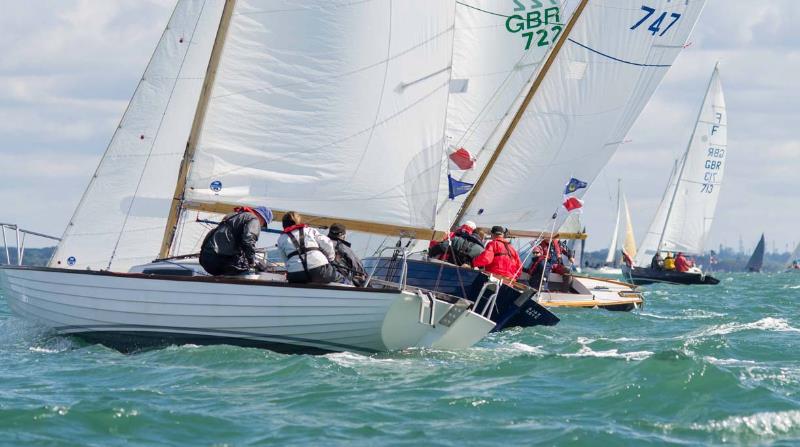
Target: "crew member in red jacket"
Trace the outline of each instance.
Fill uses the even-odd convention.
[[[686,258],[682,252],[679,252],[675,259],[675,267],[676,271],[681,272],[687,272],[692,266],[693,268],[693,263]]]
[[[492,240],[486,244],[485,250],[473,260],[473,267],[483,267],[486,272],[512,280],[516,280],[521,270],[521,261],[517,252],[511,244],[504,237],[505,230],[499,226],[495,226],[491,228]]]

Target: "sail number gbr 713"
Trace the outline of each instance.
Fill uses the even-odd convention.
[[[704,166],[705,170],[704,175],[703,182],[701,186],[701,193],[711,194],[714,190],[714,186],[719,183],[718,177],[722,169],[726,153],[724,148],[710,146],[707,151]],[[711,125],[709,129],[709,133],[712,138],[719,131],[723,116],[721,112],[716,112],[715,117],[716,123]]]

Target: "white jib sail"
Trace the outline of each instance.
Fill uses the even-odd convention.
[[[506,127],[527,87],[540,68],[555,38],[562,33],[576,2],[553,0],[530,2],[499,2],[495,0],[465,0],[457,2],[454,37],[452,86],[447,110],[447,153],[463,147],[475,157],[475,168],[464,171],[453,170],[449,173],[458,181],[473,183],[481,173],[495,149],[502,132],[497,131]],[[452,200],[448,198],[447,173],[443,172],[438,214],[442,226],[450,226],[466,196],[460,196]]]
[[[673,189],[663,200],[642,246],[642,254],[637,262],[641,265],[646,265],[654,254],[657,246],[662,251],[698,254],[702,252],[710,230],[719,196],[725,168],[725,160],[727,153],[727,116],[723,91],[719,75],[719,69],[715,67],[690,143],[684,155]]]
[[[628,203],[624,194],[622,196],[623,206],[625,214],[625,222],[626,226],[625,237],[623,244],[623,250],[631,259],[635,258],[637,254],[636,241],[634,232]]]
[[[295,210],[303,214],[419,228],[433,228],[440,180],[451,72],[455,1],[414,0],[348,1],[238,0],[233,12],[196,153],[187,180],[185,200],[202,203],[261,204],[279,210]]]
[[[618,147],[665,74],[683,47],[705,4],[705,0],[651,1],[645,6],[640,0],[590,1],[565,45],[559,53],[519,124],[463,217],[484,226],[502,225],[515,229],[549,231],[552,226],[551,216],[560,206],[565,183],[572,177],[591,182]]]
[[[64,234],[50,263],[52,267],[83,269],[107,269],[124,271],[133,265],[151,261],[158,254],[177,177],[221,15],[223,1],[179,0],[176,7],[121,121]]]
[[[617,200],[617,207],[616,218],[614,228],[608,250],[607,256],[605,262],[607,264],[614,264],[617,249],[620,219],[621,214],[622,210],[621,193],[621,181],[618,181]]]

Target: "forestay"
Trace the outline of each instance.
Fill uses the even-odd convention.
[[[179,0],[176,7],[121,121],[64,234],[50,263],[52,267],[83,269],[107,269],[124,271],[133,265],[151,261],[156,256],[164,230],[180,162],[183,155],[222,11],[222,1]]]
[[[682,49],[704,5],[705,0],[667,1],[590,1],[578,20],[566,43],[556,57],[534,97],[480,189],[476,191],[461,220],[472,220],[483,226],[503,225],[514,229],[548,231],[553,225],[551,215],[560,207],[564,183],[571,177],[592,181],[620,144],[661,80]]]
[[[232,15],[194,159],[189,172],[185,196],[186,202],[213,204],[263,204],[278,210],[296,210],[303,214],[403,226],[432,229],[440,183],[452,51],[455,2],[418,0],[393,1],[342,1],[238,0]]]
[[[727,117],[724,97],[717,67],[715,67],[692,137],[681,162],[682,163],[671,190],[661,203],[643,244],[637,264],[646,265],[654,254],[657,246],[662,251],[701,254],[711,227],[723,179],[727,149]]]

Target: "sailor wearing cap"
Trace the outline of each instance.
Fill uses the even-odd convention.
[[[209,232],[202,243],[200,257],[200,264],[210,275],[236,275],[254,270],[264,270],[264,264],[256,260],[256,245],[262,228],[266,228],[272,219],[272,212],[266,207],[240,207],[235,209],[233,213],[225,216],[218,226]]]

